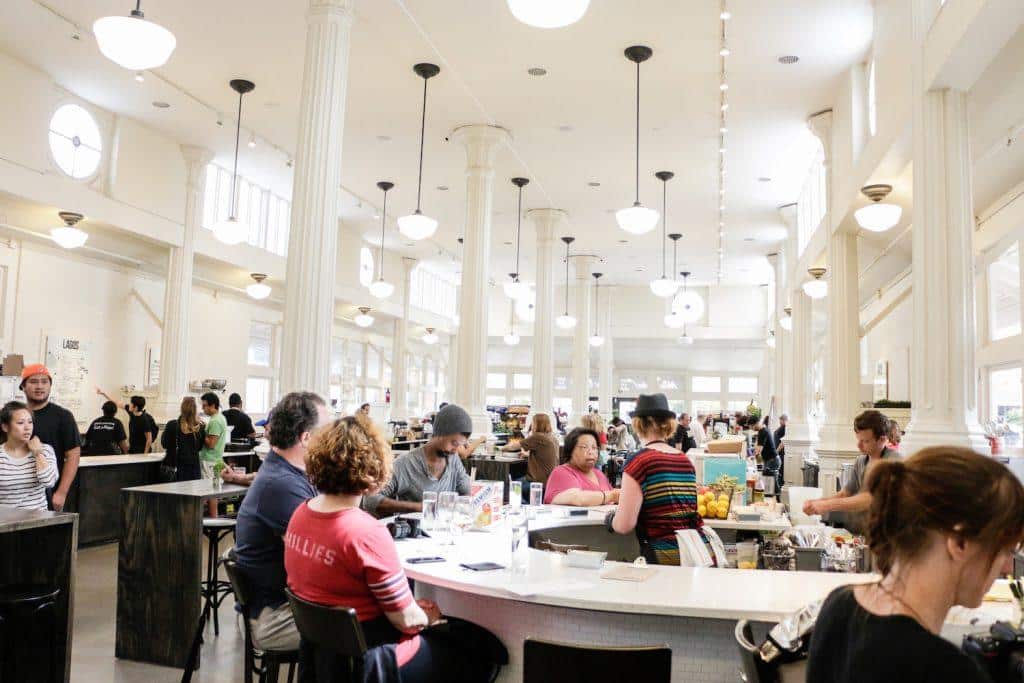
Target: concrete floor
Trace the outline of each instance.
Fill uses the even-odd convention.
[[[114,658],[116,609],[117,543],[79,550],[75,594],[71,681],[82,683],[177,683],[181,680],[182,670]],[[233,599],[229,596],[220,608],[220,635],[214,638],[212,623],[207,626],[206,640],[201,655],[201,667],[191,679],[196,683],[237,683],[243,680],[242,652],[243,648],[242,621],[236,618]],[[285,681],[285,672],[281,671],[280,681]]]

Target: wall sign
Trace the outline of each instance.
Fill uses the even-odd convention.
[[[53,375],[52,399],[75,414],[78,419],[83,419],[88,394],[89,382],[89,370],[90,342],[78,338],[66,337],[48,336],[46,348],[46,364]]]

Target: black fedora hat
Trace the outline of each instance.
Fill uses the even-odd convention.
[[[677,414],[670,410],[666,396],[660,392],[655,394],[647,395],[642,394],[638,397],[635,410],[629,413],[631,418],[636,417],[675,418]]]

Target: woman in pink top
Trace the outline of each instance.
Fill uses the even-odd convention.
[[[545,504],[553,504],[577,506],[593,506],[618,502],[619,490],[613,489],[605,475],[596,467],[599,450],[599,434],[592,429],[575,428],[565,438],[561,459],[563,463],[553,470],[547,481],[544,498]]]

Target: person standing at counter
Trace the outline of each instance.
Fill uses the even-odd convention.
[[[759,418],[754,425],[755,437],[755,454],[763,464],[763,471],[765,475],[779,476],[781,467],[781,460],[777,451],[773,435],[767,425],[768,418]]]
[[[202,478],[209,480],[213,478],[216,466],[220,464],[222,470],[225,466],[223,456],[229,435],[226,420],[220,410],[220,400],[216,393],[208,392],[200,397],[203,412],[207,417],[204,433],[204,444],[199,455]],[[212,517],[217,516],[217,500],[211,499],[208,503],[208,515]]]
[[[77,474],[81,452],[81,436],[74,415],[68,410],[50,401],[52,386],[52,375],[44,364],[33,364],[23,368],[20,388],[25,392],[28,407],[33,413],[33,433],[43,443],[48,445],[53,449],[56,459],[58,471],[57,486],[49,494],[51,508],[56,511],[63,511],[69,492]]]
[[[778,456],[783,460],[785,456],[785,448],[784,439],[788,422],[788,415],[784,413],[780,415],[779,420],[780,426],[774,431],[774,439]]]
[[[57,467],[55,455],[51,446],[42,443],[33,433],[33,414],[23,402],[11,401],[0,410],[0,480],[0,504],[31,510],[47,510],[46,490],[53,487],[57,480]]]
[[[697,447],[703,446],[708,440],[708,436],[704,426],[706,416],[699,412],[696,414],[696,418],[690,425],[691,431]]]
[[[184,481],[199,480],[202,476],[200,461],[200,452],[204,446],[205,434],[203,424],[199,421],[195,397],[187,396],[181,401],[179,418],[168,422],[161,437],[161,444],[165,450],[165,464],[176,467],[176,481]]]
[[[673,433],[668,436],[668,445],[685,453],[691,449],[697,447],[697,443],[691,428],[691,417],[685,412],[680,415],[676,428]],[[656,394],[653,396],[658,396],[662,394]],[[674,419],[675,414],[671,415]]]
[[[225,419],[228,426],[232,428],[230,434],[232,440],[237,441],[247,440],[252,443],[255,439],[256,433],[251,418],[242,410],[243,404],[241,396],[237,393],[232,393],[229,397],[229,409],[223,413]]]
[[[620,491],[612,487],[605,474],[596,467],[599,453],[599,435],[591,429],[576,428],[565,437],[561,459],[563,463],[552,471],[545,486],[544,503],[575,506],[595,506],[618,502]]]
[[[472,420],[465,410],[451,403],[439,410],[434,423],[434,434],[427,443],[398,457],[394,462],[391,480],[376,494],[364,496],[362,504],[367,511],[379,517],[384,517],[398,513],[422,511],[422,491],[456,491],[461,495],[469,495],[471,491],[470,479],[458,454],[461,447],[465,446],[472,431]]]
[[[129,416],[128,433],[128,441],[129,445],[127,453],[136,454],[146,454],[152,452],[152,447],[155,442],[159,430],[153,417],[145,411],[146,401],[142,396],[135,395],[130,397],[130,402],[123,407]],[[102,396],[109,402],[113,402],[112,397],[97,386],[96,393]]]
[[[634,428],[643,443],[642,448],[624,469],[619,506],[610,523],[611,529],[620,534],[635,532],[640,542],[641,552],[647,561],[654,564],[680,565],[680,557],[676,531],[682,529],[695,529],[702,534],[703,521],[697,511],[697,490],[695,468],[687,455],[665,442],[676,430],[675,414],[670,410],[665,394],[639,395],[635,410],[630,413]]]
[[[316,490],[307,478],[306,460],[313,434],[331,418],[323,398],[311,392],[293,392],[284,396],[271,413],[270,429],[272,450],[257,473],[238,511],[234,552],[238,566],[250,581],[252,593],[249,604],[253,643],[259,649],[289,650],[298,648],[299,636],[284,590],[286,583],[283,537],[294,512],[305,501],[316,495]]]
[[[865,489],[870,505],[866,536],[882,580],[877,583],[842,587],[832,592],[821,608],[811,638],[806,680],[810,683],[881,683],[886,681],[980,683],[991,680],[966,655],[940,635],[951,607],[978,608],[997,577],[1011,572],[1015,552],[1024,538],[1024,488],[1005,465],[965,448],[940,446],[923,449],[909,459],[877,461],[869,470]]]
[[[86,432],[83,447],[83,455],[120,455],[129,453],[129,447],[123,424],[116,418],[117,404],[108,400],[101,407],[103,415],[92,422]]]

